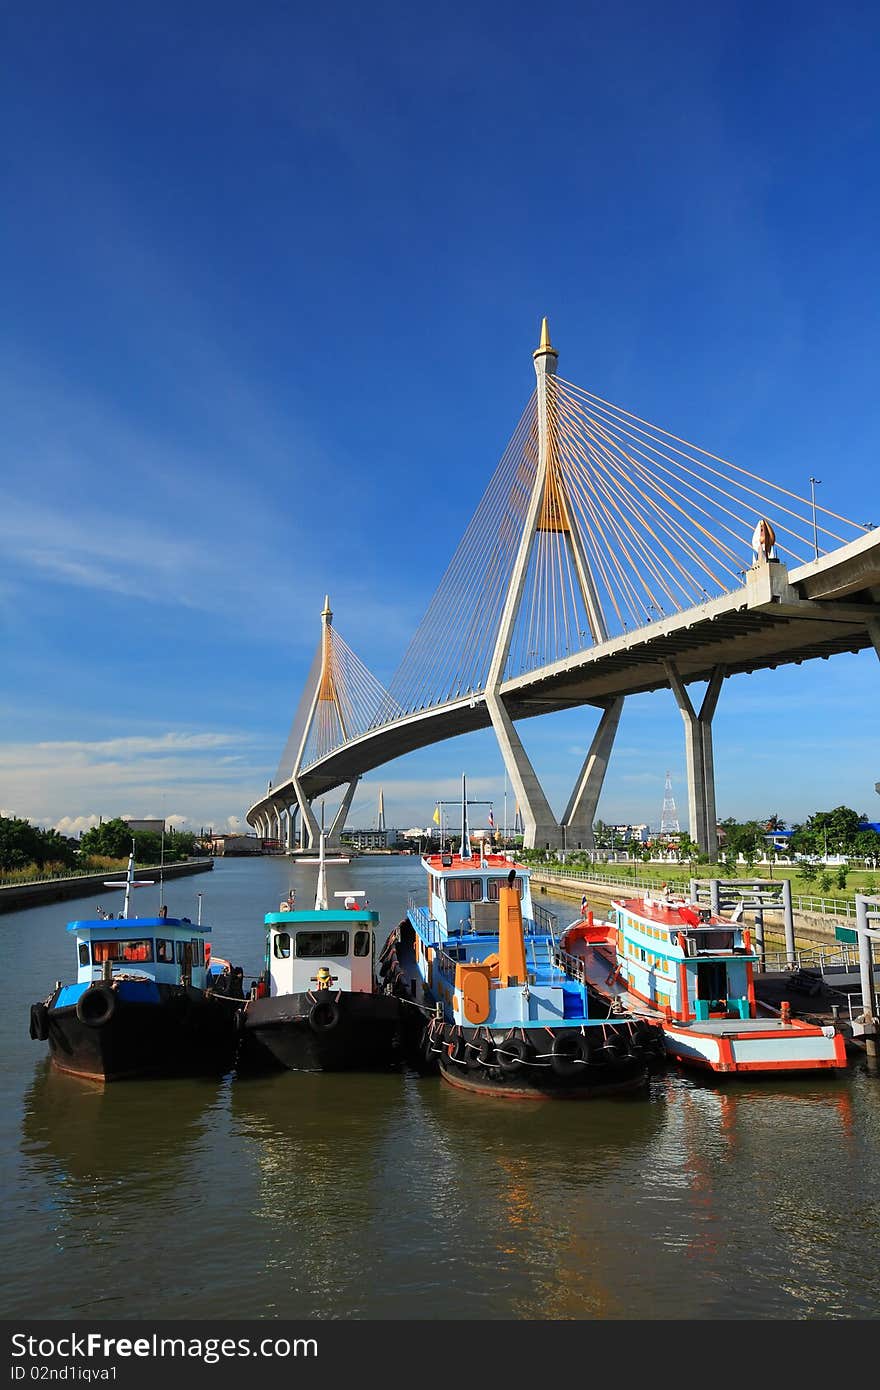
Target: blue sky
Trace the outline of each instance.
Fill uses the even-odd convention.
[[[565,377],[799,493],[818,475],[823,503],[858,521],[880,521],[877,228],[880,214],[876,61],[880,16],[872,4],[593,4],[327,4],[11,4],[3,7],[3,308],[0,337],[0,809],[69,828],[115,814],[163,814],[194,826],[234,824],[274,772],[317,640],[323,595],[329,590],[338,630],[380,680],[388,681],[431,597],[534,385],[531,351],[547,312]],[[719,815],[778,812],[791,820],[842,801],[876,817],[878,661],[872,652],[728,681],[715,720]],[[685,820],[682,721],[668,691],[628,701],[599,813],[604,819],[658,822],[667,767]],[[390,824],[428,823],[436,796],[453,796],[461,771],[502,810],[503,765],[488,735],[428,748],[366,777],[350,820],[373,823],[380,784]],[[528,723],[523,736],[559,812],[596,721],[587,711]]]

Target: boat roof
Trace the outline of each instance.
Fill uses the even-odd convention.
[[[613,906],[625,908],[631,915],[668,929],[721,927],[728,928],[741,925],[728,919],[709,914],[704,920],[695,920],[698,910],[695,906],[682,902],[666,902],[654,900],[645,901],[642,897],[633,899],[613,899]]]
[[[93,930],[99,930],[103,932],[124,932],[128,935],[148,929],[153,930],[171,928],[180,928],[188,935],[195,933],[204,935],[212,929],[205,924],[198,924],[186,919],[151,917],[115,918],[85,919],[71,922],[67,926],[67,932],[79,932]]]
[[[379,912],[363,909],[348,909],[341,906],[338,908],[280,912],[266,914],[264,920],[266,925],[330,922],[336,924],[347,922],[375,924],[379,923]]]
[[[487,854],[483,860],[477,852],[469,858],[462,859],[459,854],[438,854],[422,855],[422,864],[433,873],[446,876],[465,873],[472,874],[476,871],[489,871],[493,873],[507,873],[514,868],[518,874],[530,875],[530,869],[525,865],[510,859],[504,854]]]

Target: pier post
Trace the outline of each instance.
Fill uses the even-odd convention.
[[[791,884],[790,879],[784,878],[782,882],[782,897],[784,930],[787,968],[793,970],[796,966],[796,951]]]
[[[684,723],[688,788],[689,835],[712,860],[717,858],[718,846],[712,734],[712,723],[724,676],[724,667],[716,666],[713,670],[699,712],[695,711],[674,661],[666,660],[664,666]]]
[[[863,1005],[863,1015],[866,1028],[865,1044],[867,1057],[876,1061],[880,1052],[876,1030],[878,1025],[876,996],[873,972],[873,966],[868,904],[872,901],[877,904],[879,899],[871,899],[862,894],[856,894],[856,916],[859,958],[860,981]]]
[[[595,846],[593,827],[597,807],[624,703],[623,697],[615,697],[605,708],[561,822],[565,837],[565,848],[570,849],[581,848],[592,850]]]
[[[710,881],[710,908],[713,916],[719,916],[721,911],[720,879],[715,878]]]

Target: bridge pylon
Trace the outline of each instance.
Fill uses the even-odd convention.
[[[593,821],[623,705],[622,695],[602,703],[603,714],[561,821],[556,819],[504,701],[501,689],[534,546],[539,533],[552,533],[570,557],[594,643],[608,639],[608,628],[578,526],[572,524],[571,508],[560,462],[556,417],[548,408],[548,379],[556,374],[559,353],[551,344],[547,317],[543,318],[540,342],[533,355],[537,381],[536,396],[538,463],[487,676],[484,697],[508,773],[523,814],[525,846],[561,849],[594,848]]]

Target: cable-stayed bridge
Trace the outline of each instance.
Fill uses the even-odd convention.
[[[297,816],[303,845],[315,846],[320,832],[312,803],[337,788],[343,789],[328,841],[337,843],[360,776],[405,753],[472,730],[493,727],[523,816],[526,845],[591,848],[596,808],[626,694],[668,687],[685,722],[690,836],[711,855],[717,848],[712,722],[724,677],[870,647],[880,655],[880,531],[816,504],[814,479],[807,499],[647,422],[560,377],[545,318],[534,359],[537,386],[388,689],[384,689],[334,627],[328,599],[321,615],[321,637],[275,778],[246,814],[251,826],[294,847]],[[557,820],[516,731],[518,720],[575,706],[595,706],[599,721],[561,821]],[[697,709],[686,686],[693,681],[709,683]]]

